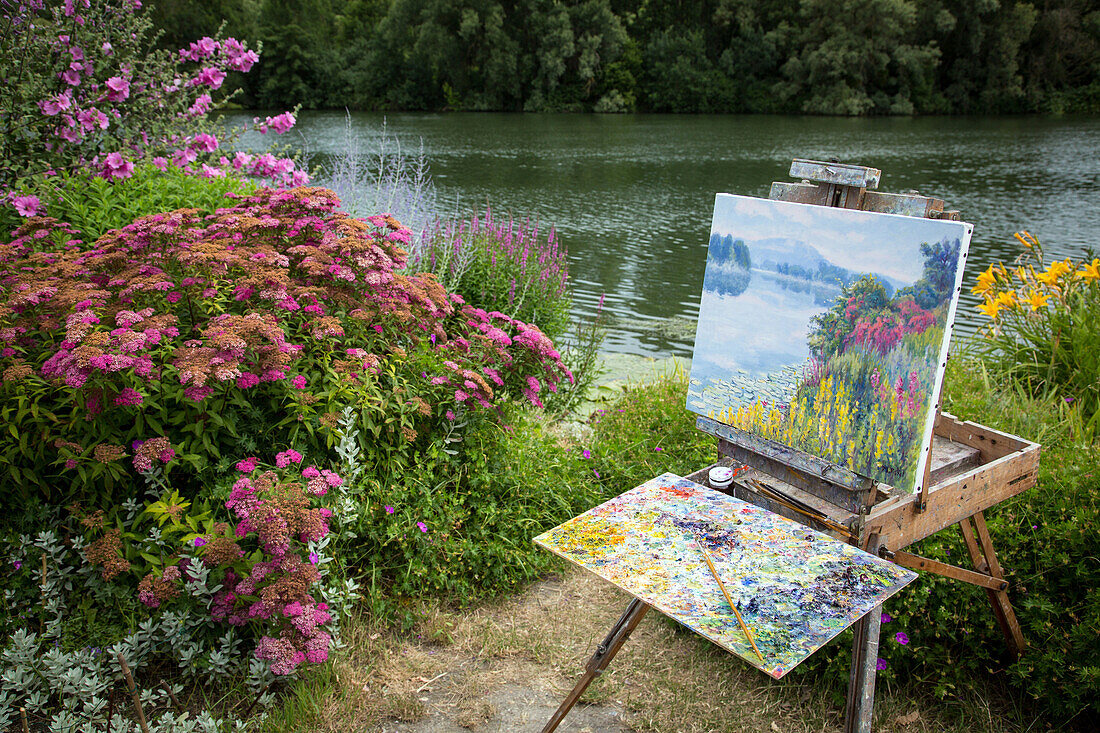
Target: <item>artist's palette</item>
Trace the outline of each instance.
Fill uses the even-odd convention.
[[[672,474],[663,474],[535,538],[537,544],[593,572],[778,679],[835,636],[916,578],[917,574],[768,511]],[[705,543],[725,587],[737,606],[764,659],[757,657],[706,564],[699,542]]]

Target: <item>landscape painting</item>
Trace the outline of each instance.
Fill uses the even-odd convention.
[[[970,224],[717,194],[703,285],[687,403],[688,409],[740,429],[823,458],[904,491],[915,491],[922,477],[959,289],[972,228]]]
[[[611,582],[775,678],[779,679],[820,647],[916,578],[913,572],[751,504],[672,474],[663,474],[535,538],[537,544]],[[706,563],[702,548],[706,547],[718,575],[753,638],[750,642]]]

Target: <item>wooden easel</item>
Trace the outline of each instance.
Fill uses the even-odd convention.
[[[1035,485],[1040,451],[1039,445],[970,422],[961,422],[937,409],[933,439],[925,449],[929,457],[919,491],[914,495],[858,475],[843,467],[704,417],[697,418],[696,427],[718,438],[719,462],[686,477],[704,485],[711,467],[735,463],[748,466],[727,490],[735,496],[914,570],[924,570],[985,588],[1012,655],[1020,655],[1026,646],[1007,594],[1008,584],[997,560],[982,511]],[[773,182],[769,199],[937,219],[959,220],[958,211],[944,211],[944,201],[915,193],[891,194],[876,192],[882,171],[869,167],[795,159],[789,173],[801,183]],[[845,723],[845,733],[867,733],[871,730],[881,607],[874,608],[855,624]],[[593,655],[575,686],[542,731],[553,732],[595,678],[607,667],[649,608],[635,598]],[[958,524],[976,570],[969,570],[904,552],[902,548],[953,524]]]

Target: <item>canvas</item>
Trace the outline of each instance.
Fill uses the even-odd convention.
[[[665,474],[629,491],[537,537],[534,542],[609,581],[777,679],[783,676],[825,643],[916,578],[915,573],[760,508],[669,473]],[[725,587],[739,610],[763,659],[758,658],[707,566],[699,542],[707,548]]]
[[[820,457],[909,493],[915,491],[922,479],[972,225],[960,223],[718,194],[715,203],[687,401],[688,409],[740,429]]]

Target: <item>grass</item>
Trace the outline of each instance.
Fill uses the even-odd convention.
[[[270,730],[341,731],[391,729],[394,723],[445,719],[475,730],[491,720],[525,730],[514,718],[500,718],[502,704],[492,702],[501,690],[516,699],[527,698],[527,723],[544,723],[572,686],[598,642],[625,607],[629,597],[587,573],[563,566],[520,595],[462,611],[426,604],[421,623],[410,635],[399,635],[365,618],[355,624],[349,648],[318,681],[302,683],[302,692],[291,697],[292,715],[270,720]],[[655,612],[646,617],[608,669],[588,690],[573,715],[610,721],[619,712],[626,731],[831,731],[841,729],[843,712],[829,689],[804,682],[771,680]],[[880,686],[876,703],[876,731],[1025,731],[1030,725],[1025,713],[995,690],[979,682],[965,696],[945,704],[917,687]]]
[[[1100,449],[1055,399],[1040,400],[1016,390],[1000,390],[977,362],[959,358],[949,368],[945,397],[948,412],[1045,443],[1039,487],[986,513],[1002,562],[1010,570],[1017,613],[1034,648],[1019,666],[999,659],[1004,646],[981,590],[924,574],[894,614],[912,625],[911,615],[926,619],[922,631],[907,627],[919,650],[878,677],[876,731],[1022,731],[1085,723],[1089,704],[1088,635],[1096,596],[1076,587],[1092,582],[1078,571],[1094,547],[1096,508],[1095,476],[1100,475]],[[520,727],[518,714],[537,730],[571,687],[594,648],[624,608],[628,597],[600,580],[555,560],[541,580],[509,597],[459,609],[429,600],[418,601],[416,628],[403,635],[377,619],[362,617],[347,626],[347,647],[322,674],[301,682],[269,730],[377,730],[396,721],[448,720],[475,730],[491,722]],[[839,639],[809,659],[801,672],[776,683],[655,612],[647,616],[606,673],[592,685],[574,714],[594,730],[677,731],[830,731],[841,729],[849,646]],[[694,417],[685,411],[683,374],[626,390],[618,402],[593,414],[590,433],[558,438],[562,452],[590,450],[590,459],[554,465],[559,470],[591,471],[598,495],[611,496],[667,470],[688,473],[713,459],[714,443],[694,430]],[[913,551],[951,562],[956,533],[941,532]],[[521,712],[502,701],[511,698],[528,700]],[[548,459],[543,454],[526,470],[537,473]],[[1077,656],[1084,656],[1086,668],[1073,671]],[[1048,518],[1025,534],[1038,514]],[[574,484],[583,478],[572,474],[560,478]]]

